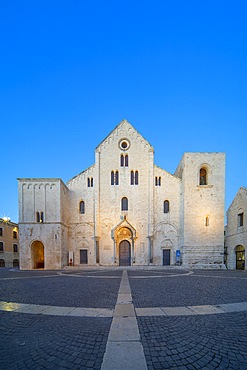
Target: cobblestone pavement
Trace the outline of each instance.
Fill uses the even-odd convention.
[[[182,314],[178,316],[137,316],[138,327],[148,369],[171,369],[175,370],[214,369],[220,370],[233,369],[247,370],[247,310],[239,312],[215,314],[204,314],[187,316]],[[53,316],[38,314],[0,311],[0,320],[1,326],[0,335],[1,347],[0,370],[17,369],[100,369],[105,351],[112,321],[112,317],[72,317],[67,315]],[[55,306],[115,309],[123,268],[101,268],[88,268],[79,270],[71,269],[60,271],[23,271],[0,268],[0,301]],[[127,268],[134,309],[151,308],[164,307],[180,307],[198,305],[216,305],[241,302],[247,302],[247,273],[242,271],[222,271],[196,270],[190,271],[179,268]]]
[[[192,271],[192,274],[181,274],[181,271],[176,275],[172,269],[169,274],[165,274],[166,278],[149,278],[144,279],[138,278],[136,271],[132,272],[128,272],[133,302],[136,307],[177,306],[200,305],[213,305],[225,303],[243,302],[247,300],[247,272],[243,271],[214,271],[210,270],[198,271]],[[140,270],[139,275],[145,276]]]
[[[107,280],[104,278],[95,278],[95,274],[85,273],[70,274],[66,273],[61,275],[60,273],[47,274],[46,271],[43,271],[43,276],[41,271],[31,271],[29,276],[26,271],[22,277],[22,272],[18,273],[13,270],[13,275],[9,274],[4,278],[7,280],[0,280],[0,300],[13,302],[46,305],[103,308],[114,308],[116,302],[122,271],[118,271],[118,275],[110,275],[115,278]]]
[[[208,370],[219,369],[223,370],[230,369],[247,369],[247,312],[243,313],[235,313],[220,315],[184,316],[174,317],[139,317],[138,322],[141,338],[141,342],[143,346],[148,369],[170,369],[187,370],[203,369]]]
[[[21,314],[5,312],[0,314],[1,329],[0,334],[1,347],[0,368],[5,370],[14,369],[96,369],[100,369],[104,354],[111,322],[110,318],[87,318],[83,317],[77,318],[47,316],[43,315]]]

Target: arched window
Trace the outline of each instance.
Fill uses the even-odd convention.
[[[93,187],[93,178],[87,178],[87,186],[89,187]]]
[[[125,155],[121,154],[120,159],[120,164],[122,168],[124,165],[124,156]]]
[[[111,185],[119,185],[119,173],[117,170],[116,172],[112,171],[111,172]]]
[[[36,212],[36,222],[41,223],[45,222],[44,221],[44,213],[42,212]]]
[[[114,171],[111,171],[111,185],[114,185]]]
[[[128,161],[129,163],[128,158],[128,154],[125,155],[121,154],[120,159],[120,163],[121,167],[128,167]]]
[[[155,186],[161,186],[161,177],[157,177],[156,175],[155,180]]]
[[[170,201],[166,200],[164,202],[164,213],[169,213],[169,202]]]
[[[138,171],[135,171],[135,185],[138,185]]]
[[[115,184],[118,185],[119,183],[119,173],[120,172],[116,171],[115,176]]]
[[[134,185],[134,171],[131,171],[131,185]]]
[[[207,185],[207,170],[205,168],[201,168],[200,171],[200,179],[199,184],[202,185]]]
[[[79,206],[79,212],[80,214],[84,214],[85,212],[85,202],[84,201],[80,201]]]
[[[138,185],[138,177],[139,177],[138,175],[138,171],[133,171],[132,169],[131,173],[131,177],[130,181],[131,185]]]
[[[121,201],[121,210],[124,211],[128,211],[128,198],[127,197],[123,197]]]
[[[238,227],[239,227],[243,226],[244,220],[244,213],[242,212],[238,214]]]

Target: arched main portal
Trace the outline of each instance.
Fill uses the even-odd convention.
[[[38,241],[34,241],[32,244],[32,263],[33,269],[37,269],[44,268],[44,246],[42,242]]]
[[[131,264],[131,246],[128,240],[122,240],[119,245],[119,266],[130,266]]]
[[[125,215],[124,218],[112,231],[112,238],[114,242],[114,262],[122,266],[131,266],[135,261],[135,254],[134,243],[137,238],[136,231],[132,225],[128,221]]]
[[[130,228],[124,226],[118,230],[117,233],[117,242],[118,248],[119,266],[130,266],[131,264],[131,246],[133,243],[133,234]]]
[[[245,249],[242,245],[238,245],[235,249],[236,257],[236,269],[241,270],[245,270]]]

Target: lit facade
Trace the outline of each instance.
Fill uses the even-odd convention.
[[[124,120],[98,145],[95,151],[95,163],[65,184],[60,178],[18,178],[19,194],[19,219],[21,254],[19,263],[22,269],[44,268],[49,269],[60,269],[68,265],[78,266],[82,265],[105,265],[109,266],[128,265],[169,265],[182,264],[186,266],[211,267],[223,267],[224,255],[224,207],[225,185],[225,153],[185,153],[173,175],[154,164],[154,148],[134,128],[128,121]]]
[[[246,270],[246,263],[245,263],[247,243],[247,188],[243,187],[240,187],[236,195],[227,212],[227,225],[225,229],[225,259],[226,265],[228,269],[233,269]]]
[[[19,237],[18,224],[12,222],[7,218],[0,218],[0,267],[19,267]]]

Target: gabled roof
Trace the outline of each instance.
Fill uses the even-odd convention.
[[[144,140],[149,144],[152,149],[153,149],[152,145],[138,132],[139,131],[135,129],[132,124],[131,124],[125,119],[123,119],[110,133],[106,136],[96,148],[96,150],[100,147],[105,140],[108,140],[106,139],[114,133],[114,131],[115,131],[123,126],[125,126],[129,128],[130,127]]]
[[[227,210],[227,213],[234,204],[237,200],[237,198],[243,194],[247,197],[247,188],[242,186],[238,189],[238,190],[235,196]]]
[[[114,238],[117,236],[115,235],[117,231],[124,227],[125,227],[131,230],[133,238],[136,239],[136,230],[130,223],[127,219],[127,216],[125,215],[123,220],[120,221],[112,230],[112,238]]]

